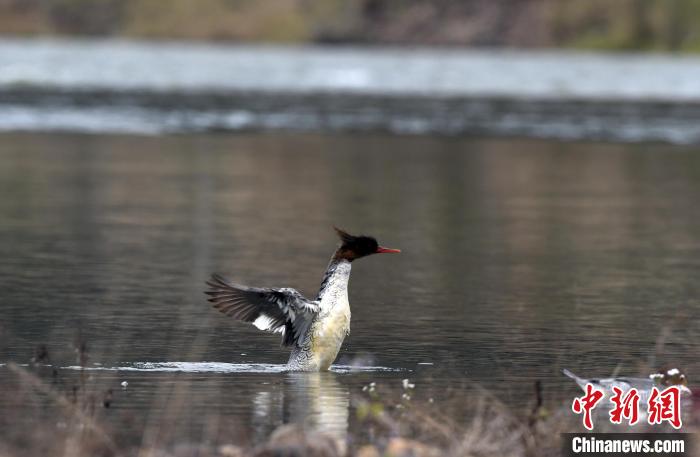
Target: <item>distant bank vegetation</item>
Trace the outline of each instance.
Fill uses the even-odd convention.
[[[0,35],[64,35],[113,36],[152,39],[177,39],[244,42],[317,43],[535,47],[564,47],[613,50],[700,51],[700,0],[344,0],[0,0]]]

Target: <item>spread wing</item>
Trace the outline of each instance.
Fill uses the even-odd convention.
[[[211,288],[204,293],[210,296],[209,301],[221,312],[238,320],[252,323],[259,329],[283,334],[283,346],[290,346],[295,344],[300,345],[301,341],[320,309],[318,302],[309,300],[302,296],[297,290],[290,288],[257,288],[244,286],[231,283],[218,274],[214,274],[206,284]]]

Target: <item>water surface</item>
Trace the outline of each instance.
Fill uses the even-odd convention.
[[[282,422],[304,421],[342,435],[354,427],[352,397],[371,382],[398,389],[406,377],[417,384],[415,395],[448,405],[454,393],[484,387],[518,414],[532,403],[533,382],[542,379],[547,402],[558,406],[578,391],[559,371],[564,366],[583,375],[642,374],[666,361],[684,366],[692,383],[700,378],[697,360],[700,254],[700,154],[692,147],[365,135],[292,135],[272,134],[155,137],[7,134],[0,136],[0,304],[0,363],[29,363],[37,344],[46,344],[59,381],[68,385],[80,375],[72,346],[77,337],[87,343],[87,376],[100,387],[114,389],[113,414],[134,416],[136,424],[176,423],[177,439],[197,441],[225,430],[238,430],[243,440],[256,443]],[[216,271],[248,285],[295,287],[313,296],[336,242],[331,225],[376,236],[382,244],[403,249],[401,255],[372,257],[355,262],[350,287],[353,325],[333,372],[314,375],[281,372],[288,353],[279,346],[279,338],[235,322],[211,309],[202,292],[208,275]],[[14,381],[12,370],[0,365],[0,390]],[[51,368],[37,367],[41,378],[52,379]]]
[[[612,54],[565,51],[437,49],[253,46],[107,40],[0,39],[0,131],[54,131],[145,134],[267,130],[342,132],[348,131],[491,136],[518,136],[565,139],[590,139],[631,142],[659,141],[677,144],[700,144],[700,59],[693,56],[650,54]]]

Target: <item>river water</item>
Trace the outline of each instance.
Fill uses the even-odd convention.
[[[6,133],[0,136],[0,276],[1,280],[0,363],[29,363],[37,345],[45,344],[60,380],[76,377],[74,346],[77,337],[88,345],[86,367],[98,387],[114,389],[112,414],[129,414],[142,426],[171,422],[178,438],[197,442],[212,433],[211,417],[254,444],[282,422],[304,421],[341,435],[353,429],[353,396],[370,383],[400,391],[404,378],[416,384],[415,395],[448,406],[456,392],[485,388],[518,414],[530,408],[534,381],[541,379],[546,402],[554,406],[570,400],[578,390],[560,371],[563,366],[583,375],[642,375],[666,362],[684,367],[691,381],[700,379],[697,357],[700,255],[698,199],[700,192],[700,157],[696,147],[415,136],[276,134],[141,136]],[[355,262],[350,287],[352,329],[332,373],[299,376],[280,372],[287,356],[276,335],[268,335],[216,313],[206,301],[204,280],[214,271],[249,285],[294,287],[313,296],[336,243],[332,225],[375,236],[384,245],[403,249],[400,255],[375,256]],[[16,379],[7,366],[0,366],[0,390]],[[40,379],[51,378],[50,369],[37,368]]]
[[[563,139],[700,144],[700,59],[694,56],[537,51],[331,47],[246,46],[107,40],[0,39],[0,131],[45,131],[146,134],[268,130],[424,134],[529,137]]]
[[[357,404],[373,382],[385,401],[399,401],[405,382],[416,384],[410,396],[442,408],[471,409],[474,404],[454,404],[465,395],[490,395],[520,418],[533,407],[535,381],[541,381],[546,404],[553,409],[568,404],[578,388],[560,373],[566,367],[584,376],[643,375],[666,363],[685,368],[691,381],[700,379],[697,357],[700,255],[700,154],[700,61],[693,57],[542,52],[254,47],[103,41],[1,40],[0,45],[0,403],[0,411],[24,411],[0,418],[0,445],[14,427],[36,428],[37,417],[24,408],[14,363],[62,393],[85,387],[99,397],[111,389],[112,400],[102,417],[122,427],[118,439],[131,445],[159,441],[260,443],[281,423],[302,422],[342,437],[358,433]],[[370,257],[355,262],[350,287],[352,330],[331,373],[293,374],[282,372],[288,356],[276,335],[268,335],[216,313],[206,302],[204,281],[215,271],[250,286],[292,286],[313,297],[337,242],[331,226],[375,236],[383,245],[403,249],[400,255]],[[28,365],[40,346],[49,351],[39,367]],[[49,400],[38,414],[51,416],[55,405]]]

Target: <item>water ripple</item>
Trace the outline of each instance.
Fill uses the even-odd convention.
[[[201,373],[280,373],[288,371],[286,364],[237,363],[209,362],[135,362],[127,365],[112,367],[95,366],[91,367],[72,366],[62,367],[62,369],[73,370],[108,371],[166,372]],[[363,372],[377,372],[404,371],[396,368],[377,366],[332,365],[330,371],[338,373]]]

